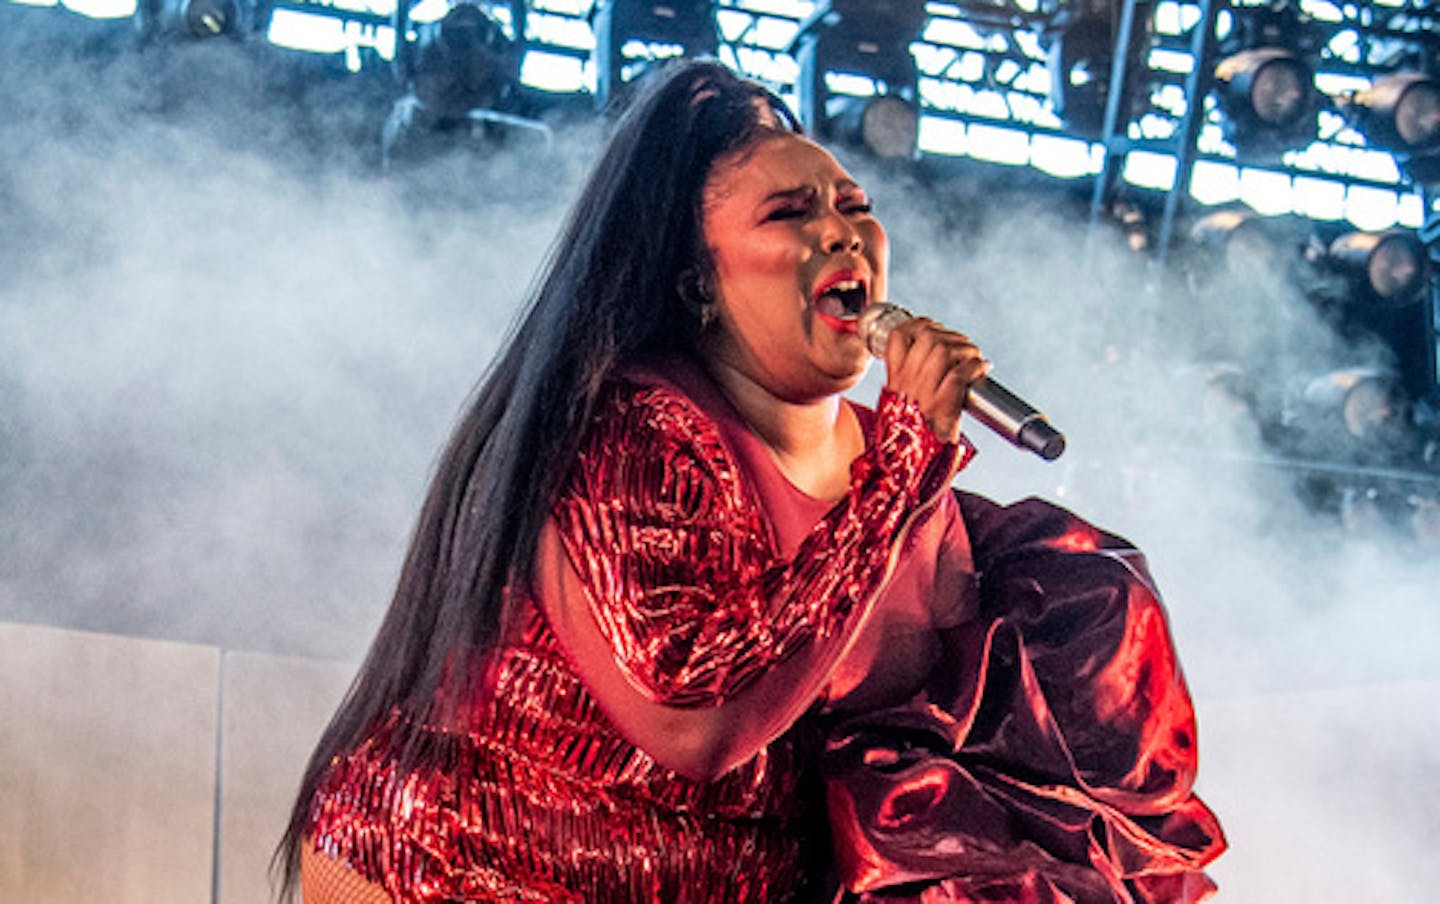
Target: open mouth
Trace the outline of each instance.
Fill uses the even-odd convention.
[[[852,321],[857,319],[866,306],[868,298],[868,288],[862,280],[851,278],[843,278],[834,281],[822,289],[815,302],[817,313],[843,321]]]

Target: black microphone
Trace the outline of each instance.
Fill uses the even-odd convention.
[[[1019,448],[1031,451],[1049,462],[1063,454],[1066,445],[1064,436],[1050,424],[1040,412],[996,381],[987,376],[970,385],[964,408],[977,420]],[[858,333],[872,355],[883,360],[891,330],[916,316],[901,306],[887,302],[878,302],[866,308],[859,317]]]

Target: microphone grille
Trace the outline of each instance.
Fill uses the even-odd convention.
[[[884,358],[890,333],[895,327],[914,316],[911,312],[899,305],[889,302],[878,302],[869,306],[860,314],[857,324],[857,332],[871,354],[877,358]]]

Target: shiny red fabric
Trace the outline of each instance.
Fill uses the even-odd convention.
[[[615,652],[616,662],[635,688],[656,701],[683,706],[717,706],[815,638],[842,632],[862,603],[875,597],[896,563],[904,531],[953,477],[958,448],[937,441],[914,404],[888,392],[882,395],[872,443],[852,465],[850,491],[813,526],[792,559],[779,557],[776,539],[748,482],[737,478],[738,464],[716,430],[697,437],[693,427],[698,411],[690,398],[663,384],[607,399],[580,457],[569,490],[554,511],[570,557],[585,584],[596,621]],[[646,454],[616,453],[638,443]]]
[[[946,666],[907,704],[848,720],[832,729],[825,758],[826,784],[840,876],[856,900],[1017,904],[1175,904],[1202,900],[1215,889],[1201,869],[1226,847],[1218,821],[1192,791],[1197,759],[1194,713],[1157,595],[1140,552],[1057,507],[1034,499],[1003,508],[976,496],[959,494],[975,553],[981,598],[979,618],[944,635]]]
[[[320,851],[384,887],[396,902],[774,902],[790,900],[801,888],[807,824],[800,778],[815,758],[793,731],[712,783],[695,782],[662,767],[619,734],[584,687],[535,601],[515,597],[518,616],[486,663],[484,687],[446,690],[459,698],[463,724],[420,726],[421,748],[406,758],[400,739],[416,732],[400,713],[354,750],[335,759],[312,803],[308,840]],[[641,693],[676,706],[715,706],[816,637],[846,630],[893,570],[914,515],[943,497],[959,453],[932,436],[915,405],[890,395],[883,399],[866,452],[854,463],[850,492],[815,525],[792,557],[779,556],[773,533],[713,419],[666,381],[616,381],[605,394],[555,513],[556,523],[617,665]]]

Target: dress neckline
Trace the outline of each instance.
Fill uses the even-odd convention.
[[[626,377],[644,384],[665,384],[688,398],[715,423],[724,445],[745,473],[753,493],[771,525],[778,548],[785,554],[792,554],[809,531],[838,501],[819,498],[796,486],[783,471],[770,448],[755,433],[713,378],[699,363],[690,358],[674,357],[654,365],[629,367],[624,373]],[[871,446],[874,412],[842,396],[842,403],[848,406],[858,420],[866,450]]]
[[[760,459],[799,500],[828,509],[844,496],[827,499],[811,494],[794,483],[784,471],[772,447],[757,434],[716,380],[700,363],[687,357],[675,357],[659,367],[642,366],[631,371],[644,377],[646,382],[654,381],[668,383],[688,397],[718,424],[732,453],[746,452],[744,457]],[[861,432],[863,444],[862,451],[870,449],[874,411],[843,396],[840,401],[854,416]]]

